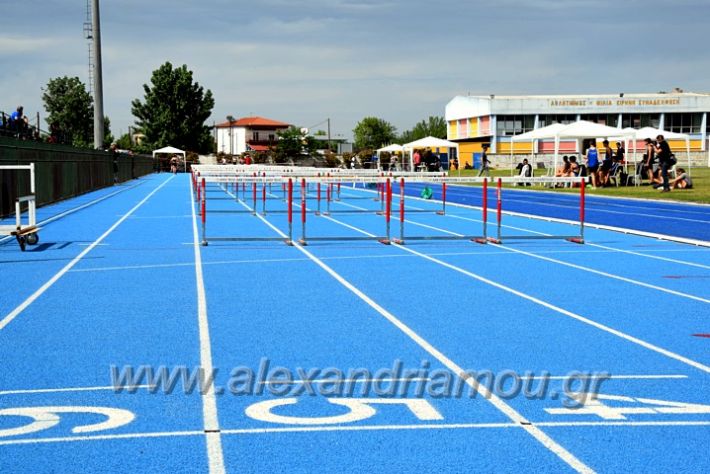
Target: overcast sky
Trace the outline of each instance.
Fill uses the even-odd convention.
[[[113,135],[125,133],[134,120],[129,109],[131,100],[143,96],[142,85],[149,82],[152,71],[166,61],[188,66],[197,82],[213,92],[216,102],[211,121],[224,121],[226,116],[258,115],[302,126],[312,126],[331,118],[332,133],[351,137],[355,124],[365,116],[376,116],[391,122],[401,132],[431,115],[443,115],[448,100],[458,94],[535,94],[653,92],[680,87],[688,91],[710,91],[709,0],[492,0],[488,1],[262,0],[104,0],[101,4],[105,113],[111,118]],[[0,111],[11,112],[17,104],[24,104],[26,115],[45,114],[40,91],[51,78],[66,75],[88,80],[88,55],[82,27],[86,17],[86,0],[55,0],[33,1],[0,0]]]

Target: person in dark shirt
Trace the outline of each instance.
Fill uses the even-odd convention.
[[[668,172],[672,167],[671,158],[672,153],[669,145],[665,140],[663,135],[658,135],[656,140],[657,142],[655,152],[661,167],[662,185],[663,189],[662,192],[670,192]]]

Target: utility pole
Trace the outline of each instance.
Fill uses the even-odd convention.
[[[104,131],[103,95],[102,88],[102,72],[101,49],[100,23],[99,0],[93,0],[92,7],[92,34],[94,46],[93,50],[94,74],[94,149],[103,149]]]
[[[328,150],[331,151],[332,151],[331,146],[331,135],[330,122],[330,118],[328,118],[327,121],[327,128]]]

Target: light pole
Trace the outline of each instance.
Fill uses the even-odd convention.
[[[229,136],[229,142],[230,146],[229,149],[229,153],[230,157],[234,155],[233,151],[232,130],[232,124],[235,118],[231,115],[229,115],[226,117],[229,123],[229,132],[228,130]]]

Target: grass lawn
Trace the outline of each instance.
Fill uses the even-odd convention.
[[[588,195],[614,196],[628,198],[660,199],[665,200],[691,202],[710,204],[710,168],[705,167],[691,168],[691,175],[693,183],[693,189],[687,190],[674,190],[669,193],[663,193],[649,185],[635,186],[623,186],[592,189],[587,187],[586,191]],[[559,192],[570,192],[577,193],[579,189],[561,188],[544,188],[537,186],[526,187],[525,190],[539,190]],[[491,169],[491,177],[511,177],[510,169]],[[478,175],[478,170],[460,170],[460,176],[470,176],[474,177]],[[536,170],[536,177],[545,176],[545,170]],[[459,176],[459,171],[451,171],[450,176]]]

